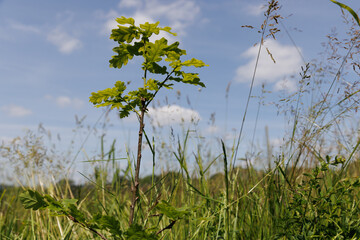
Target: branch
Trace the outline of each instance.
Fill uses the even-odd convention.
[[[67,215],[68,218],[75,223],[77,223],[84,227],[85,228],[89,229],[89,230],[98,235],[101,239],[105,240],[109,240],[106,237],[94,229],[81,222],[80,222],[74,217],[70,215]]]
[[[166,230],[167,229],[172,229],[173,226],[176,222],[176,220],[173,220],[170,224],[161,230],[160,230],[155,234],[157,235]]]
[[[164,86],[165,82],[169,80],[169,78],[174,72],[176,68],[174,68],[167,76],[160,84],[159,89],[156,91],[155,92],[151,99],[148,100],[145,106],[147,109],[147,107],[152,101],[155,97],[156,95],[163,86]]]

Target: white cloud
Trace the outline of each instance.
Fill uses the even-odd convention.
[[[302,60],[296,48],[292,46],[279,44],[277,41],[270,39],[265,42],[261,52],[257,70],[255,80],[255,86],[265,82],[276,82],[284,78],[289,75],[296,74],[300,69],[302,62]],[[253,74],[254,69],[259,46],[257,45],[250,48],[243,53],[243,57],[250,59],[248,63],[237,68],[236,72],[235,81],[240,82],[250,82]],[[288,84],[284,84],[284,80],[281,80],[281,82],[277,84],[277,89],[281,89],[280,86],[287,86],[294,90],[294,84],[288,80]],[[268,48],[276,62],[275,64],[265,48]]]
[[[122,0],[119,4],[119,8],[131,8],[135,11],[127,16],[134,18],[136,24],[140,24],[146,22],[155,23],[153,22],[160,21],[162,24],[165,20],[166,25],[170,26],[175,32],[181,35],[187,34],[185,30],[187,26],[191,25],[200,12],[200,8],[194,1],[190,0],[176,0],[169,3],[167,2],[161,2],[158,0]],[[105,29],[107,30],[107,34],[110,33],[110,30],[117,26],[115,19],[116,17],[120,17],[120,15],[113,11],[110,11],[108,15],[108,19],[105,24]]]
[[[82,44],[80,40],[59,29],[60,28],[57,28],[49,33],[47,36],[47,40],[56,46],[61,53],[67,54],[71,53],[75,50],[81,48]]]
[[[118,4],[119,8],[126,7],[133,7],[138,8],[142,6],[143,4],[142,0],[122,0],[121,2],[120,0],[119,6]]]
[[[291,93],[295,92],[297,90],[297,86],[296,81],[295,81],[291,79],[284,79],[276,82],[273,89],[275,90],[273,91],[281,91],[283,90],[288,92]]]
[[[76,98],[71,98],[67,96],[60,96],[55,98],[51,95],[47,95],[46,94],[45,99],[55,102],[57,106],[62,107],[60,108],[70,107],[70,106],[76,109],[80,109],[84,105],[84,101],[80,99]]]
[[[72,98],[72,103],[74,108],[79,109],[83,107],[84,103],[84,101],[80,99],[76,98],[74,98],[73,100]]]
[[[65,96],[61,96],[57,98],[56,97],[56,101],[57,105],[63,108],[67,106],[71,105],[71,99],[69,97]]]
[[[272,138],[271,140],[270,138],[270,143],[272,147],[276,147],[274,148],[280,147],[284,145],[284,140],[280,138]]]
[[[115,20],[118,17],[120,17],[119,13],[113,10],[111,10],[106,14],[99,17],[107,19],[104,25],[102,30],[101,31],[102,34],[106,34],[106,35],[110,34],[112,29],[116,28],[118,24]]]
[[[185,28],[194,21],[196,17],[200,11],[200,7],[196,5],[195,1],[185,0],[181,0],[173,1],[172,3],[166,4],[161,3],[157,0],[150,1],[146,1],[146,8],[142,12],[154,18],[163,17],[169,20],[171,27],[180,34],[184,34]],[[157,7],[152,7],[155,5]]]
[[[25,32],[29,32],[39,34],[41,34],[41,30],[40,29],[36,27],[31,25],[27,25],[20,23],[15,22],[11,22],[10,25],[10,27],[16,30],[22,31]]]
[[[263,13],[266,9],[265,10],[266,5],[262,4],[259,4],[255,5],[248,5],[245,9],[246,13],[249,15],[254,16],[258,16]]]
[[[107,34],[111,32],[112,29],[117,28],[118,24],[115,19],[121,16],[115,11],[111,10],[107,15],[108,20],[107,20],[105,24],[103,33]],[[136,12],[130,17],[133,18],[135,20],[135,24],[138,25],[147,22],[151,23],[155,23],[156,21],[151,17],[147,15],[145,15],[141,12]]]
[[[56,98],[56,102],[58,106],[64,108],[70,106],[71,106],[77,109],[81,108],[84,104],[84,102],[80,99],[76,98],[72,98],[65,96],[60,96]]]
[[[11,105],[6,105],[1,107],[1,110],[6,114],[11,117],[23,117],[32,114],[32,111],[21,106],[10,104]]]
[[[165,106],[158,108],[154,108],[150,107],[147,114],[150,118],[152,123],[161,126],[175,124],[183,123],[198,122],[201,118],[200,119],[200,114],[196,111],[178,106],[176,105],[168,105],[170,106]]]
[[[205,130],[206,133],[210,134],[214,134],[219,132],[220,130],[220,128],[214,125],[210,125],[212,126],[207,127]]]

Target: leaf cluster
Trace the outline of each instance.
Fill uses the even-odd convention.
[[[159,238],[157,234],[167,229],[171,229],[175,222],[190,216],[192,212],[197,209],[190,207],[177,208],[165,201],[158,203],[155,209],[160,215],[164,215],[172,221],[170,225],[156,233],[154,229],[146,229],[142,226],[137,224],[132,224],[125,232],[121,231],[120,223],[114,216],[110,215],[95,214],[90,220],[86,217],[84,213],[79,210],[77,206],[77,199],[64,199],[58,200],[47,194],[42,194],[35,190],[28,189],[28,190],[20,194],[20,201],[25,209],[40,210],[48,209],[55,216],[65,216],[75,223],[79,224],[84,227],[102,236],[97,230],[102,230],[108,232],[112,237],[112,239],[129,239],[133,240],[142,239],[155,240]]]
[[[160,213],[168,217],[169,219],[174,221],[179,220],[191,215],[193,209],[190,207],[185,207],[177,208],[173,206],[167,202],[163,200],[156,206],[156,208],[158,211]]]
[[[287,210],[281,220],[280,229],[280,233],[274,238],[280,238],[287,237],[287,239],[333,239],[358,239],[360,236],[360,222],[358,218],[360,211],[359,204],[359,200],[355,193],[355,189],[359,190],[360,184],[360,179],[342,179],[340,182],[333,179],[327,179],[326,176],[330,170],[328,165],[334,165],[343,164],[342,157],[336,157],[334,161],[330,161],[330,157],[327,157],[327,162],[324,162],[319,166],[312,170],[312,172],[303,176],[307,179],[297,186],[288,205]]]
[[[119,221],[112,216],[97,214],[90,220],[86,218],[84,213],[80,211],[76,205],[78,199],[65,199],[57,200],[51,196],[47,194],[42,195],[38,192],[34,190],[28,189],[28,190],[20,194],[20,200],[25,209],[40,210],[47,209],[51,211],[54,216],[65,216],[75,223],[79,224],[102,237],[103,235],[96,230],[106,230],[112,235],[113,239],[120,239],[122,232],[120,229],[120,225]],[[104,236],[103,239],[107,239]]]
[[[109,106],[113,109],[119,109],[121,118],[126,117],[133,111],[135,112],[147,106],[154,98],[160,89],[164,87],[168,89],[172,88],[174,82],[180,82],[205,87],[204,83],[200,81],[198,73],[190,73],[182,70],[183,67],[193,67],[198,68],[207,66],[203,61],[194,58],[184,61],[180,59],[181,56],[186,55],[186,51],[179,48],[179,41],[169,44],[167,39],[163,38],[151,42],[150,39],[153,35],[158,35],[162,31],[177,36],[172,32],[170,27],[159,27],[159,22],[141,24],[137,27],[133,18],[127,18],[123,17],[115,19],[119,23],[118,28],[112,30],[111,39],[119,44],[112,49],[116,53],[109,62],[111,67],[120,69],[136,56],[143,57],[142,70],[144,73],[143,82],[143,86],[135,90],[125,93],[127,86],[123,81],[117,81],[114,87],[92,93],[89,100],[97,107]],[[152,76],[163,76],[163,80],[152,78],[148,78],[148,73]]]

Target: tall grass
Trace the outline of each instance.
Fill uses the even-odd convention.
[[[305,65],[300,75],[298,92],[279,101],[279,109],[292,109],[288,115],[291,122],[282,148],[278,151],[273,150],[268,139],[265,148],[257,150],[267,153],[255,155],[269,167],[262,169],[256,168],[250,163],[243,168],[236,164],[240,160],[237,156],[242,130],[230,147],[219,140],[219,153],[209,155],[198,140],[198,133],[187,130],[171,148],[163,147],[145,132],[145,136],[153,161],[152,175],[141,179],[142,184],[139,193],[139,206],[135,209],[134,222],[139,224],[138,229],[153,234],[143,239],[356,239],[360,239],[359,200],[360,175],[358,121],[351,130],[348,122],[356,119],[359,93],[358,82],[352,82],[352,88],[340,87],[345,63],[358,67],[353,49],[359,49],[358,31],[352,27],[349,33],[351,37],[337,45],[338,39],[329,34],[330,53],[325,64],[336,68],[325,68],[323,63]],[[94,175],[90,178],[86,176],[86,184],[79,185],[66,178],[58,182],[48,181],[43,166],[52,162],[40,137],[30,134],[19,141],[1,147],[2,156],[21,164],[24,187],[1,186],[0,203],[0,239],[98,239],[102,236],[106,239],[128,239],[130,226],[128,222],[131,202],[131,184],[134,179],[132,152],[128,151],[125,159],[117,154],[117,145],[114,140],[108,147],[100,137],[100,155],[89,159],[94,165]],[[90,222],[100,215],[113,216],[107,224],[115,224],[122,233],[121,237],[114,237],[113,232],[99,229],[98,234],[87,227],[63,216],[55,216],[49,208],[41,211],[25,210],[17,198],[26,186],[50,195],[57,199],[76,198],[78,207]],[[175,160],[177,167],[175,171],[155,173],[158,150],[165,156]],[[278,20],[276,1],[270,1],[261,38],[262,44],[269,19]],[[334,56],[334,48],[345,49],[343,57]],[[211,172],[215,165],[222,165],[222,171],[215,174]],[[129,162],[126,168],[120,167],[119,159]],[[276,29],[271,27],[269,35],[274,37]],[[246,112],[240,128],[244,127]],[[326,76],[333,76],[327,83]],[[46,180],[48,184],[40,184]]]

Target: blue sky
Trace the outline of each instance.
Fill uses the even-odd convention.
[[[160,21],[160,25],[172,27],[179,36],[171,40],[181,41],[180,47],[187,50],[189,58],[195,57],[202,60],[211,66],[199,70],[200,76],[206,87],[200,91],[197,87],[176,85],[174,90],[158,95],[158,104],[150,112],[153,119],[166,127],[178,125],[179,115],[186,121],[194,118],[199,120],[198,126],[203,135],[226,137],[232,128],[239,129],[243,115],[257,49],[252,46],[260,40],[260,35],[255,31],[240,27],[244,25],[260,26],[264,19],[262,7],[265,1],[226,0],[222,1],[204,0],[118,0],[98,1],[0,0],[0,140],[5,142],[24,133],[24,128],[37,129],[39,122],[55,134],[60,133],[64,139],[69,139],[75,124],[74,116],[86,116],[86,124],[92,126],[102,114],[102,110],[94,108],[88,101],[91,92],[111,87],[118,80],[126,81],[142,77],[135,63],[131,64],[120,70],[109,68],[109,60],[113,54],[112,49],[116,44],[109,39],[111,29],[116,26],[114,19],[121,16],[133,17],[137,24],[147,21]],[[261,92],[261,83],[265,82],[265,89],[273,93],[266,95],[266,102],[276,101],[282,96],[296,91],[296,79],[289,78],[290,74],[297,76],[303,61],[298,52],[300,50],[306,62],[316,58],[321,51],[321,43],[326,41],[326,36],[334,26],[340,31],[347,26],[342,21],[340,8],[327,0],[299,0],[279,1],[283,5],[280,14],[285,17],[282,21],[299,49],[296,49],[283,28],[277,35],[277,41],[270,40],[265,43],[274,54],[277,64],[273,64],[266,52],[262,54],[253,95],[258,96]],[[275,107],[270,106],[262,106],[256,135],[259,140],[263,139],[265,126],[269,127],[271,140],[281,139],[285,125],[284,118],[277,116]],[[115,113],[111,113],[112,133],[107,134],[111,138],[123,133],[131,135],[136,131],[136,118],[118,121]],[[258,103],[255,97],[250,104],[247,121],[244,142],[249,141],[253,129]],[[360,7],[360,1],[343,1],[357,11]],[[228,104],[225,96],[228,83],[231,82]],[[215,113],[215,125],[209,124],[211,113]],[[181,91],[181,97],[177,98],[177,90]],[[135,140],[136,136],[126,137],[126,141],[131,138]]]

